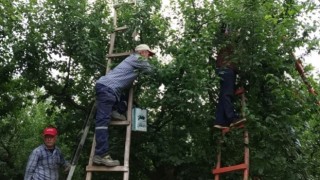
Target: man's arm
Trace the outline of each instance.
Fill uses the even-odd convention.
[[[69,171],[71,164],[67,161],[65,160],[63,155],[60,149],[58,147],[57,149],[58,153],[60,157],[59,160],[60,158],[60,167],[61,165],[64,169],[64,171]]]
[[[61,151],[59,150],[60,157],[61,163],[60,163],[62,167],[63,167],[65,172],[69,171],[69,170],[71,166],[71,164],[67,161],[65,159]]]
[[[140,56],[136,57],[138,58],[136,62],[135,60],[134,67],[135,67],[141,71],[143,73],[151,73],[153,70],[153,68],[148,61],[148,60]]]
[[[38,152],[35,150],[33,150],[29,157],[29,158],[26,169],[25,173],[24,180],[31,180],[37,166],[39,157]]]

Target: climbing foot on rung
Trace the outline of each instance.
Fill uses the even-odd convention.
[[[238,126],[244,123],[246,120],[245,118],[241,118],[234,120],[230,125],[230,127],[233,127]]]
[[[110,155],[107,155],[103,157],[96,155],[93,158],[93,163],[96,165],[103,165],[109,167],[119,166],[120,164],[119,160],[113,160]]]
[[[125,116],[126,115],[120,114],[120,113],[116,111],[112,111],[111,118],[112,116],[112,120],[125,121],[127,120]]]

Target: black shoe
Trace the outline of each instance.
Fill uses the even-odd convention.
[[[233,121],[230,125],[230,127],[236,126],[246,121],[246,119],[244,118],[239,118],[241,119],[237,119],[233,120]]]

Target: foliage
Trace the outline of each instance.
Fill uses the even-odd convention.
[[[309,95],[294,67],[294,61],[289,54],[299,47],[307,47],[306,54],[319,49],[319,40],[311,34],[317,31],[319,21],[298,20],[304,13],[314,12],[319,7],[312,2],[257,0],[226,0],[220,1],[198,0],[170,1],[170,15],[165,13],[160,0],[147,0],[142,4],[135,7],[127,5],[117,8],[118,27],[126,25],[130,28],[116,37],[116,51],[121,52],[132,49],[139,43],[146,43],[158,50],[159,58],[150,60],[156,68],[154,74],[148,77],[140,77],[135,88],[135,102],[142,107],[148,107],[148,133],[133,132],[132,137],[130,168],[130,179],[212,179],[211,171],[215,164],[216,146],[221,134],[211,129],[219,85],[215,72],[215,56],[217,47],[226,46],[226,40],[218,34],[222,22],[229,24],[233,30],[230,40],[236,44],[234,59],[239,68],[239,84],[245,87],[247,100],[246,112],[248,121],[247,126],[250,136],[250,178],[271,179],[315,179],[319,178],[319,127],[319,107],[314,104],[317,97]],[[70,158],[78,140],[83,121],[89,113],[94,96],[93,87],[97,78],[105,73],[106,56],[110,35],[114,28],[112,20],[111,1],[98,0],[93,3],[83,0],[12,1],[4,0],[0,2],[0,88],[0,129],[2,137],[0,148],[1,154],[0,162],[2,179],[21,179],[29,153],[40,141],[38,134],[46,124],[53,123],[58,126],[60,134],[59,145]],[[232,132],[226,137],[223,151],[227,156],[223,159],[225,165],[239,163],[242,157],[239,152],[242,147],[242,130]],[[124,129],[111,128],[111,140],[113,157],[123,159]],[[75,179],[82,179],[85,175],[84,169],[88,161],[93,135],[92,128],[75,173]],[[118,179],[120,174],[107,175],[103,173],[94,173],[94,179]],[[310,77],[309,81],[315,89],[319,90],[319,82]],[[224,176],[224,179],[237,179],[242,177],[237,173]],[[134,42],[131,36],[135,30],[140,35]]]

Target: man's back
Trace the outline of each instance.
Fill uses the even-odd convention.
[[[120,97],[121,91],[131,86],[133,82],[137,77],[139,74],[139,72],[150,72],[152,69],[148,61],[137,54],[132,54],[124,60],[106,75],[101,77],[97,82],[97,83],[102,84],[110,88],[116,93],[117,97]]]

